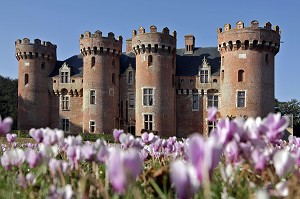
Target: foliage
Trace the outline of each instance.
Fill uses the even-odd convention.
[[[7,77],[4,77],[0,75],[0,109],[1,117],[4,118],[9,116],[13,118],[14,121],[17,121],[17,108],[15,107],[18,107],[18,80],[16,79],[11,79]],[[17,129],[17,122],[14,122],[13,126],[12,127],[13,129]]]

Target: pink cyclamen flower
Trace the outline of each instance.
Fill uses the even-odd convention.
[[[283,131],[288,127],[289,123],[289,118],[286,116],[281,117],[281,115],[280,113],[274,114],[275,113],[271,113],[264,119],[263,119],[261,127],[262,131],[266,132],[266,135],[270,142],[273,143],[275,142],[283,136]]]
[[[86,144],[82,146],[81,149],[81,153],[84,159],[88,161],[93,161],[95,156],[96,151],[94,149],[93,145],[89,144]]]
[[[28,185],[34,185],[36,181],[35,177],[33,173],[27,173],[25,177],[26,180]]]
[[[18,166],[22,164],[24,162],[25,158],[24,152],[23,150],[19,148],[15,148],[4,152],[3,156],[1,158],[1,163],[3,167],[5,167],[6,170],[8,170],[13,166]]]
[[[40,163],[42,159],[42,155],[36,151],[32,149],[26,149],[25,154],[25,159],[27,163],[28,163],[31,168],[34,168],[35,167]]]
[[[43,141],[43,133],[42,129],[36,129],[32,128],[31,130],[30,128],[29,135],[38,143],[44,142]]]
[[[229,163],[237,163],[239,161],[240,149],[236,141],[234,140],[233,140],[229,142],[226,146],[224,150],[224,154],[226,158],[226,162]]]
[[[153,132],[149,133],[145,132],[141,135],[142,141],[146,144],[150,144],[155,142],[155,141],[159,138],[152,133]]]
[[[16,141],[17,135],[15,134],[8,134],[10,133],[6,134],[7,141],[10,143],[11,143]]]
[[[113,134],[115,142],[119,142],[119,139],[120,135],[124,133],[124,131],[122,130],[114,129]]]
[[[235,132],[236,134],[237,128],[237,124],[234,122],[229,120],[229,118],[224,118],[226,119],[223,119],[219,122],[217,124],[214,133],[216,133],[219,139],[218,139],[220,143],[225,145],[233,139]]]
[[[128,185],[129,184],[141,173],[142,169],[142,161],[139,154],[137,150],[133,148],[131,148],[125,151],[117,148],[114,148],[108,160],[107,164],[107,168],[109,176],[109,179],[115,191],[119,193],[120,194],[124,194]]]
[[[215,122],[217,121],[217,115],[218,109],[215,107],[209,107],[208,110],[207,115],[208,121]]]
[[[196,172],[195,167],[189,164],[185,164],[182,160],[176,160],[171,164],[170,169],[170,174],[171,180],[175,187],[177,195],[177,198],[182,199],[187,199],[192,197],[200,186],[200,183],[196,176],[197,176]]]
[[[10,117],[6,117],[3,121],[0,115],[0,136],[1,134],[3,135],[8,134],[6,133],[10,132],[13,121],[14,120]]]
[[[289,173],[294,171],[296,162],[295,158],[289,152],[285,150],[280,150],[275,153],[273,157],[273,162],[276,174],[280,177],[284,176]]]

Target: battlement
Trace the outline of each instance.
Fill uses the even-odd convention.
[[[173,31],[172,35],[170,35],[170,31],[167,27],[163,28],[162,32],[158,32],[156,26],[152,25],[151,27],[150,25],[150,32],[147,33],[143,27],[139,27],[138,31],[134,30],[132,32],[132,48],[135,53],[138,54],[147,52],[148,53],[152,52],[153,53],[167,52],[170,54],[176,51],[176,39],[177,35],[176,31]]]
[[[275,53],[275,54],[279,51],[280,45],[280,29],[276,25],[272,31],[272,24],[269,22],[265,23],[263,27],[259,27],[259,22],[255,20],[251,22],[250,27],[245,27],[242,21],[237,21],[235,28],[232,28],[230,24],[224,24],[224,32],[221,27],[217,29],[218,35],[218,51],[225,52],[235,50],[262,50]]]
[[[121,53],[122,51],[122,44],[123,40],[122,36],[119,36],[117,41],[114,34],[115,33],[109,32],[107,37],[103,37],[101,31],[97,30],[94,34],[91,34],[91,32],[87,31],[85,33],[80,35],[80,51],[83,56],[94,54],[101,54],[105,53],[108,54],[117,55]]]
[[[56,62],[56,50],[57,46],[48,41],[43,41],[43,42],[39,39],[35,39],[33,44],[29,41],[31,40],[27,38],[22,39],[24,40],[18,39],[17,39],[15,43],[16,49],[16,56],[17,60],[24,59],[35,59],[40,58],[50,60],[55,60]]]

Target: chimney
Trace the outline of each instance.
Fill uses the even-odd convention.
[[[131,52],[132,52],[132,39],[127,39],[126,42],[126,54],[127,54]]]
[[[194,36],[190,34],[191,35],[185,35],[185,54],[193,54],[195,45],[195,38]]]

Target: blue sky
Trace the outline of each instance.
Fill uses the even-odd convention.
[[[108,1],[92,0],[87,1],[55,0],[48,1],[34,0],[25,1],[19,0],[11,0],[1,2],[0,12],[1,24],[0,39],[0,75],[14,78],[18,77],[18,64],[15,58],[15,48],[14,43],[16,39],[28,38],[32,41],[37,38],[57,45],[57,56],[60,61],[79,53],[79,35],[87,31],[93,32],[100,29],[105,36],[109,32],[113,32],[117,36],[121,35],[124,39],[123,48],[125,50],[125,40],[131,37],[131,31],[142,26],[148,31],[151,25],[156,25],[159,31],[166,27],[177,32],[177,47],[181,49],[184,45],[184,34],[195,34],[197,47],[217,46],[217,36],[216,29],[227,23],[234,25],[239,20],[244,22],[247,27],[252,20],[258,20],[262,26],[269,21],[274,25],[279,25],[281,32],[281,48],[276,57],[275,70],[275,97],[282,101],[293,99],[300,99],[300,77],[300,68],[298,60],[300,24],[300,1],[294,0],[289,1],[277,0],[270,1],[254,0],[250,1],[234,0],[221,1],[205,0],[187,0],[183,1],[169,0],[154,0],[150,1],[134,0],[127,1],[123,0]]]

